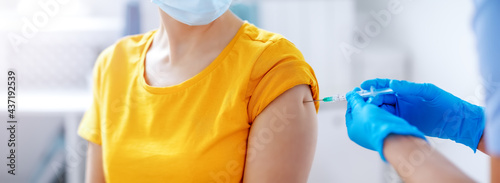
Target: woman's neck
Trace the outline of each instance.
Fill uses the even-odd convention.
[[[160,26],[154,38],[152,47],[156,50],[164,50],[165,56],[169,58],[169,61],[181,60],[189,53],[193,54],[195,53],[202,54],[215,46],[225,46],[233,37],[227,33],[233,32],[241,27],[243,21],[241,20],[229,11],[225,13],[220,17],[207,25],[195,26],[190,26],[182,23],[172,18],[164,12],[160,10],[161,18]]]

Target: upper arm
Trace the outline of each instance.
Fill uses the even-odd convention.
[[[102,152],[102,148],[100,145],[90,142],[88,144],[87,156],[86,169],[85,183],[104,183],[105,181],[103,169]]]
[[[252,124],[248,140],[247,155],[244,176],[244,182],[248,183],[259,182],[284,182],[288,183],[299,182],[307,182],[308,177],[314,156],[317,136],[317,121],[315,105],[311,102],[304,103],[303,101],[312,100],[311,88],[307,85],[298,85],[286,91],[270,103],[257,117]]]

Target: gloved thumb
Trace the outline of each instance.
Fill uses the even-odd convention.
[[[364,99],[356,92],[361,90],[359,88],[355,88],[354,90],[346,94],[346,98],[349,106],[353,109],[358,108],[356,107],[360,107],[364,105],[365,105],[366,101],[365,103]]]
[[[405,95],[409,95],[418,96],[423,98],[426,100],[431,100],[435,98],[438,94],[439,90],[435,85],[428,83],[416,83],[410,82],[403,80],[391,80],[390,85],[390,87],[396,94],[404,96]]]

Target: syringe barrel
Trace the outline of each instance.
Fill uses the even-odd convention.
[[[358,91],[357,93],[361,96],[361,97],[366,98],[373,96],[373,97],[382,94],[392,94],[395,92],[390,88],[384,88],[382,89],[375,89],[371,91],[367,90]]]

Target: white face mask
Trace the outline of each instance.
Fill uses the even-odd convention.
[[[173,18],[185,24],[193,26],[200,25],[204,25],[208,24],[216,19],[226,12],[231,4],[232,0],[152,0],[152,2],[156,4],[166,13]]]

